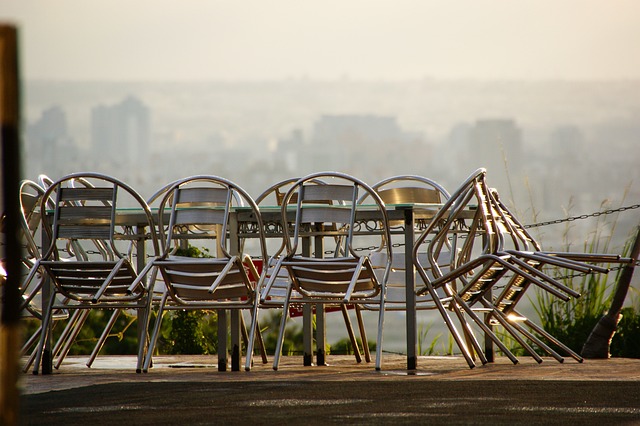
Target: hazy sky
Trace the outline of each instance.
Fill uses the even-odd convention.
[[[390,80],[423,78],[530,79],[597,79],[640,78],[640,0],[626,0],[226,0],[0,0],[0,20],[19,23],[22,52],[22,73],[26,78],[131,80],[207,80],[212,79],[243,80],[296,78]]]

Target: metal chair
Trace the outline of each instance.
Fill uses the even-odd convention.
[[[473,368],[473,353],[467,345],[471,345],[484,364],[486,359],[474,335],[467,317],[475,324],[515,363],[517,359],[505,346],[491,329],[492,322],[499,324],[537,361],[542,363],[542,359],[529,342],[534,344],[560,361],[564,360],[538,337],[518,324],[523,318],[515,315],[514,306],[531,283],[564,301],[580,295],[546,273],[540,266],[545,263],[582,271],[586,270],[593,271],[597,269],[579,261],[550,256],[545,260],[524,249],[527,244],[535,242],[500,202],[495,190],[487,186],[485,169],[479,169],[471,175],[451,197],[429,227],[416,242],[414,262],[425,283],[419,294],[430,293],[436,302],[435,289],[443,289],[451,301],[445,305],[455,313],[463,327],[465,342],[451,321],[444,303],[437,303],[438,308],[468,363]],[[428,245],[428,265],[433,273],[432,278],[426,274],[421,260],[417,255],[418,245],[425,241],[429,233],[433,234]],[[438,265],[437,258],[446,246],[459,247],[445,271]],[[475,203],[477,213],[468,225],[460,218],[461,207]],[[494,299],[493,291],[497,283],[507,282],[500,295]],[[483,312],[489,317],[483,320],[477,315]],[[572,351],[564,347],[570,355],[579,360]]]
[[[489,191],[496,218],[503,231],[504,240],[502,250],[510,256],[509,261],[532,275],[542,278],[551,287],[541,287],[563,301],[568,297],[581,297],[578,292],[561,284],[556,279],[548,280],[549,275],[545,270],[552,268],[581,273],[606,273],[610,270],[597,264],[627,263],[631,260],[615,254],[559,252],[544,252],[540,245],[501,200],[498,193],[494,188]],[[508,323],[519,336],[513,336],[519,341],[520,336],[532,342],[542,350],[560,362],[564,361],[564,357],[546,343],[549,343],[579,362],[584,362],[582,357],[529,318],[516,308],[529,286],[536,283],[519,274],[515,274],[503,285],[501,291],[491,299],[483,300],[483,306],[491,309],[489,314],[492,321],[501,324]]]
[[[53,283],[48,307],[43,317],[43,325],[33,373],[38,374],[43,353],[47,348],[52,314],[58,309],[85,311],[97,309],[137,309],[139,323],[137,372],[141,371],[146,345],[146,332],[150,300],[146,285],[143,280],[151,264],[147,263],[143,270],[137,272],[131,258],[131,240],[137,238],[131,229],[124,229],[117,224],[117,210],[120,206],[137,208],[145,218],[151,237],[152,257],[160,253],[152,215],[145,201],[132,187],[113,177],[97,173],[75,173],[54,181],[45,192],[41,202],[41,211],[46,210],[50,197],[54,204],[53,217],[44,216],[43,225],[50,242],[43,255],[34,265],[26,281],[30,282],[41,269]],[[113,257],[105,260],[102,254],[74,253],[75,257],[68,257],[68,251],[85,242],[100,241],[107,245]],[[77,187],[72,184],[79,179],[84,179],[92,185]]]
[[[86,364],[90,368],[104,345],[122,310],[114,310],[112,314],[104,328],[93,349]],[[159,273],[157,273],[149,279],[153,281],[149,284],[149,288],[153,290],[151,297],[152,297],[152,304],[158,304],[164,291],[164,284],[162,283],[158,284]],[[157,203],[162,196],[164,196],[171,186],[178,181],[174,181],[165,185],[156,191],[147,201],[147,205],[151,208]],[[160,224],[156,224],[156,226],[161,226]]]
[[[386,204],[440,204],[449,199],[450,195],[446,189],[434,180],[422,176],[412,175],[397,175],[382,180],[371,186]],[[406,288],[405,281],[406,259],[403,240],[397,242],[392,240],[383,244],[390,246],[393,252],[392,270],[387,281],[385,307],[386,311],[406,311]],[[371,262],[376,270],[382,273],[386,265],[386,253],[384,246],[370,253]],[[429,296],[421,296],[416,298],[416,310],[431,310],[436,308]],[[415,227],[415,232],[419,235],[431,219],[425,218],[416,220]],[[402,229],[404,225],[402,220],[390,222],[392,239],[396,233],[394,229]],[[441,255],[439,261],[442,266],[450,262],[449,256]],[[426,251],[419,254],[426,260]],[[367,308],[376,309],[375,305]],[[414,210],[419,212],[419,207]],[[366,199],[359,202],[367,202]]]
[[[260,308],[282,308],[291,280],[286,269],[280,268],[267,293],[261,292]],[[264,206],[276,206],[281,207],[286,193],[299,179],[299,177],[285,179],[275,183],[261,193],[256,199],[256,204]],[[354,332],[346,305],[340,305],[336,307],[331,307],[327,311],[339,310],[342,314],[355,357],[359,364],[362,360],[362,355]],[[367,336],[360,306],[355,304],[354,308],[359,328],[361,340],[363,344],[363,351],[366,362],[370,362],[371,358],[367,340]],[[299,294],[293,289],[290,299],[290,316],[303,315],[303,306],[296,303]],[[266,283],[271,277],[277,262],[276,258],[270,257],[267,265],[263,265],[266,269]],[[305,365],[312,364],[311,342],[308,341],[305,350]],[[340,244],[341,239],[338,235],[335,239],[334,256],[339,256],[341,248]],[[277,248],[274,252],[283,252],[285,242],[281,239]],[[294,206],[297,202],[297,194],[293,194],[288,203]],[[310,184],[325,185],[323,181],[316,179],[309,182]],[[264,224],[268,227],[283,227],[282,223],[278,220],[278,224]]]
[[[293,291],[297,291],[296,303],[334,306],[376,303],[380,305],[378,323],[376,369],[380,370],[382,359],[382,332],[384,320],[384,300],[385,282],[392,259],[391,249],[388,250],[388,269],[382,280],[378,279],[368,256],[357,253],[354,239],[372,237],[362,230],[358,221],[364,207],[357,202],[365,192],[375,203],[368,207],[369,220],[382,224],[376,238],[389,240],[388,218],[383,201],[371,187],[357,178],[338,172],[320,172],[301,178],[288,190],[283,199],[281,209],[281,223],[293,226],[283,226],[283,244],[281,250],[273,256],[277,260],[271,277],[268,281],[262,294],[267,294],[276,281],[281,268],[286,268],[291,280],[285,300],[273,368],[278,369],[285,329]],[[324,258],[324,238],[330,238],[334,245],[337,237],[341,241],[340,256]],[[310,246],[306,246],[307,236],[314,240],[315,257],[311,255]],[[297,196],[296,209],[291,209],[290,200]],[[315,183],[318,179],[325,183],[321,185]],[[324,347],[319,347],[318,352],[324,352]]]
[[[517,359],[468,305],[465,299],[471,296],[478,297],[484,296],[507,271],[505,258],[496,255],[500,248],[500,241],[494,224],[490,219],[490,208],[486,202],[484,181],[486,170],[479,169],[466,179],[444,204],[420,236],[416,239],[413,250],[413,261],[423,284],[422,288],[417,290],[417,296],[429,295],[462,353],[470,368],[475,366],[476,353],[483,364],[488,362],[466,317],[467,316],[485,332],[515,364]],[[458,330],[448,312],[453,311],[463,329],[462,333]],[[476,210],[473,218],[466,224],[468,212],[474,202]],[[424,246],[427,250],[426,260],[420,253]],[[444,267],[442,257],[448,261]],[[463,283],[463,289],[458,288],[459,283]]]
[[[165,223],[165,217],[169,214],[168,227],[160,226],[160,235],[164,253],[152,263],[161,274],[165,289],[159,304],[157,318],[151,335],[149,349],[143,368],[146,373],[150,366],[163,315],[166,310],[248,310],[251,315],[247,344],[245,369],[250,371],[258,316],[258,299],[256,291],[262,279],[249,253],[241,250],[241,242],[232,238],[232,212],[240,207],[254,212],[257,222],[256,228],[258,245],[256,257],[262,261],[267,259],[265,238],[258,207],[248,193],[234,183],[221,177],[202,175],[189,177],[174,183],[163,196],[158,209],[158,223]],[[195,258],[176,255],[176,248],[202,244],[212,257]],[[235,346],[232,350],[232,370],[239,369],[240,348]],[[219,353],[219,369],[226,369],[226,354]]]
[[[37,242],[41,228],[41,217],[40,204],[44,191],[38,184],[30,180],[21,180],[19,188],[20,194],[19,199],[21,215],[19,217],[19,237],[22,248],[21,265],[23,269],[20,292],[22,297],[20,307],[21,317],[25,319],[35,319],[41,323],[42,315],[41,289],[44,279],[43,275],[39,274],[29,284],[24,282],[35,262],[41,257],[40,250]],[[29,358],[23,367],[26,372],[35,358],[35,347],[41,330],[39,327],[24,343],[20,352],[21,355],[26,355],[33,349]],[[68,311],[59,309],[53,316],[53,321],[66,320],[69,316]],[[4,233],[4,214],[0,220],[0,228]],[[4,267],[1,271],[4,275]]]

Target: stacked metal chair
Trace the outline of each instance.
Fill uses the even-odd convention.
[[[580,361],[580,357],[517,311],[514,307],[531,284],[565,301],[580,295],[548,274],[541,266],[547,264],[582,272],[607,272],[605,268],[586,263],[587,255],[541,252],[536,242],[500,201],[497,192],[486,184],[486,170],[478,169],[457,189],[416,242],[414,249],[414,263],[425,285],[417,294],[430,294],[470,367],[474,367],[476,354],[483,363],[487,362],[481,346],[474,334],[473,325],[480,329],[508,357],[516,364],[517,359],[494,332],[491,324],[499,324],[538,362],[543,361],[530,342],[560,361],[564,359],[544,342],[543,337],[560,346],[565,352]],[[438,260],[440,255],[450,256],[451,262],[444,269]],[[610,255],[593,255],[589,260],[596,262],[612,259]],[[424,243],[427,247],[427,263],[417,253]],[[449,313],[454,313],[463,329],[460,333]],[[493,292],[504,283],[502,290],[496,298]],[[475,213],[471,219],[467,218],[473,208]],[[483,312],[489,318],[480,318]],[[444,292],[446,299],[437,291]],[[521,327],[520,322],[530,328]]]

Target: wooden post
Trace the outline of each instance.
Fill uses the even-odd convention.
[[[4,223],[6,282],[2,285],[3,297],[0,327],[0,425],[17,425],[19,421],[19,395],[18,386],[19,368],[18,357],[20,344],[19,321],[20,294],[19,289],[21,249],[19,238],[19,217],[20,213],[19,194],[20,170],[20,118],[17,31],[15,27],[10,25],[0,25],[0,113],[2,152],[2,196],[5,216]]]
[[[624,267],[616,286],[614,295],[611,306],[605,315],[601,318],[592,331],[584,345],[581,354],[584,358],[599,359],[610,357],[610,343],[617,329],[621,311],[629,289],[635,266],[640,256],[640,227],[639,225],[636,235],[635,241],[630,254],[631,262]]]

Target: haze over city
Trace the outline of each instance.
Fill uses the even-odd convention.
[[[595,0],[452,0],[346,0],[310,1],[276,0],[272,1],[248,0],[239,1],[99,0],[88,2],[80,0],[3,0],[0,19],[17,23],[21,28],[22,68],[25,79],[70,80],[161,80],[268,80],[288,78],[335,79],[398,80],[428,78],[461,79],[526,79],[603,80],[640,78],[640,56],[638,52],[640,4],[633,0],[606,2]]]
[[[309,162],[304,156],[318,157],[316,126],[350,122],[364,146],[376,132],[366,127],[387,120],[397,130],[377,142],[389,167],[363,167],[366,179],[383,179],[385,173],[419,172],[455,185],[476,167],[487,166],[495,185],[502,189],[510,185],[526,200],[523,178],[533,180],[532,191],[546,192],[546,184],[535,179],[541,170],[558,170],[552,181],[570,182],[557,189],[539,208],[557,213],[569,196],[588,201],[578,208],[593,209],[605,198],[622,199],[625,185],[633,183],[639,150],[635,147],[640,119],[640,57],[637,53],[639,2],[624,0],[612,4],[596,1],[519,1],[491,0],[417,1],[349,1],[301,2],[286,0],[262,1],[155,1],[4,0],[0,19],[19,25],[27,172],[43,171],[56,175],[89,166],[139,181],[142,186],[196,172],[229,173],[257,192],[255,178],[235,175],[241,168],[264,172],[256,181],[277,180],[277,172],[306,173],[317,167],[354,170],[337,156],[324,155],[324,161]],[[96,146],[107,142],[95,136],[94,110],[118,105],[133,98],[146,113],[142,141],[124,141],[138,166],[138,175],[148,174],[147,165],[177,151],[197,158],[156,177],[134,177],[117,144],[108,149]],[[502,147],[494,139],[491,146],[472,135],[476,128],[490,126],[500,135]],[[288,146],[300,151],[284,170],[276,160]],[[333,143],[322,142],[324,147],[358,144],[343,139],[334,128]],[[393,148],[407,141],[418,144],[417,155]],[[56,135],[47,134],[52,109],[58,121]],[[578,160],[572,171],[558,167],[567,157]],[[254,165],[256,159],[272,164]]]

